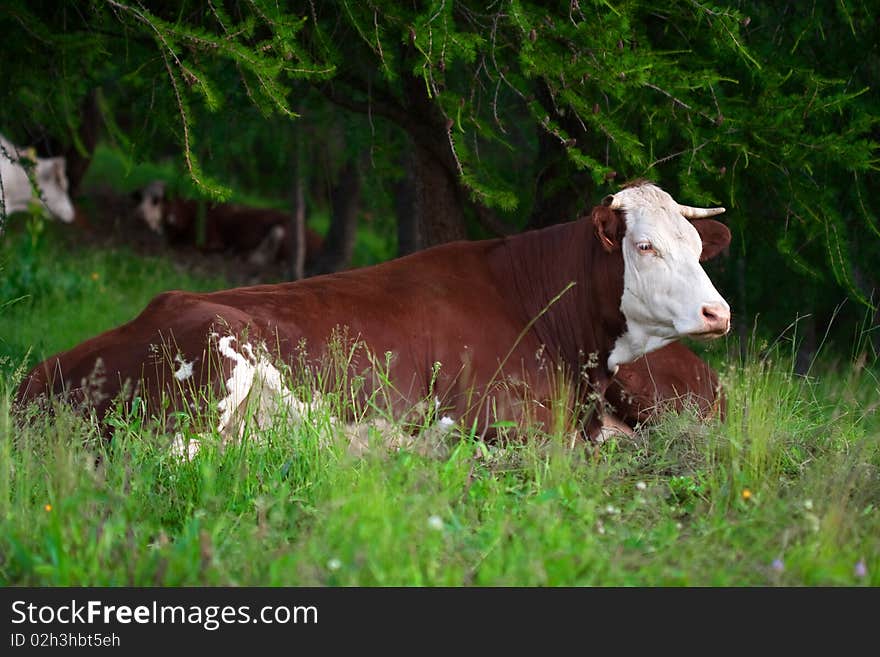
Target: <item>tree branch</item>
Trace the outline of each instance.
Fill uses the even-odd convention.
[[[369,94],[360,87],[360,82],[347,76],[340,76],[336,81],[341,81],[356,91],[368,96],[368,101],[356,100],[351,93],[342,93],[337,90],[332,82],[320,85],[319,89],[328,100],[341,107],[361,114],[382,116],[396,124],[409,134],[417,143],[444,165],[452,176],[458,177],[459,173],[454,156],[450,150],[448,139],[443,127],[429,125],[417,119],[389,95],[372,88]]]

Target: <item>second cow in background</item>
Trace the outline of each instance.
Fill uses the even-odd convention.
[[[252,265],[264,266],[278,260],[285,261],[291,259],[295,244],[290,228],[290,214],[280,210],[169,197],[166,183],[156,180],[135,193],[136,213],[155,233],[164,235],[170,244],[195,246],[205,251],[230,251],[244,255]],[[322,249],[323,239],[315,230],[305,227],[305,264],[308,269]],[[204,213],[203,220],[204,232],[200,234],[200,213]]]

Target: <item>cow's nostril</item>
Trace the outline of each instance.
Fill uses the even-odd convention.
[[[727,331],[729,327],[730,313],[726,306],[715,304],[701,306],[701,315],[708,330],[713,331]]]

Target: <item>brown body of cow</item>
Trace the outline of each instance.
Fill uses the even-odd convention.
[[[154,182],[134,195],[139,204],[137,212],[154,232],[163,234],[170,244],[178,246],[195,246],[204,251],[229,251],[246,255],[254,264],[264,265],[277,260],[290,261],[296,242],[292,235],[290,215],[284,211],[268,208],[258,208],[236,204],[203,202],[190,199],[168,198],[164,184]],[[314,230],[305,226],[305,265],[307,269],[313,264],[323,246],[323,238]],[[205,215],[200,223],[199,214]]]
[[[74,401],[87,402],[102,419],[115,398],[127,403],[136,393],[154,414],[166,404],[170,410],[199,407],[207,397],[241,404],[232,394],[237,370],[274,376],[258,352],[261,344],[277,362],[314,367],[327,355],[328,339],[341,331],[366,345],[377,359],[373,360],[361,349],[345,361],[343,376],[362,377],[355,401],[363,404],[385,380],[390,381],[381,398],[388,410],[401,417],[423,402],[433,400],[438,412],[490,436],[495,421],[539,422],[549,429],[555,421],[554,400],[564,399],[575,409],[590,407],[611,383],[613,350],[631,349],[634,327],[623,314],[624,269],[621,245],[627,226],[613,200],[579,220],[501,239],[446,244],[368,268],[336,273],[291,283],[250,287],[200,294],[175,291],[158,295],[137,318],[36,365],[20,386],[16,402],[24,404],[43,394],[69,394]],[[697,306],[694,334],[715,337],[729,331],[729,311],[714,302],[718,292],[711,288],[711,306]],[[706,219],[692,221],[703,243],[703,260],[729,244],[730,232],[720,223]],[[586,432],[595,436],[599,423],[594,412]],[[644,194],[666,194],[652,187]]]
[[[614,378],[605,392],[605,398],[610,405],[610,412],[631,428],[651,423],[668,411],[682,412],[687,409],[703,419],[718,418],[722,420],[726,417],[726,400],[721,389],[717,374],[711,367],[683,344],[676,342],[643,356],[635,361],[621,365]]]

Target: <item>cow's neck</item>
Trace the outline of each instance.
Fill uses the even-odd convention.
[[[626,324],[619,307],[623,288],[623,261],[620,253],[608,254],[602,248],[588,219],[575,221],[517,235],[505,240],[506,268],[514,293],[527,321],[533,321],[532,332],[549,353],[562,358],[573,373],[588,365],[591,382],[601,387],[608,377],[606,366],[609,354],[619,336],[624,333]]]

